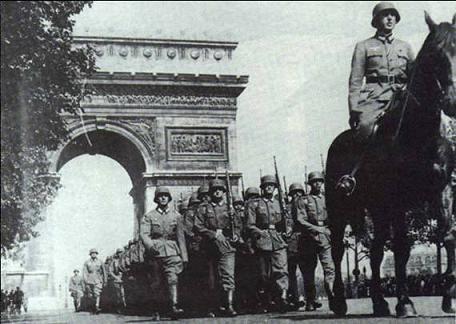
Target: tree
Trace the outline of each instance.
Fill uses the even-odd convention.
[[[61,115],[62,112],[74,113],[85,93],[80,80],[95,71],[95,61],[92,48],[72,48],[72,33],[74,22],[71,17],[81,12],[85,6],[91,6],[91,1],[5,1],[0,3],[1,19],[1,163],[2,167],[1,180],[1,255],[19,244],[37,235],[33,228],[39,222],[43,220],[41,212],[53,199],[59,187],[58,179],[47,176],[49,164],[46,152],[56,149],[67,137],[67,131]]]

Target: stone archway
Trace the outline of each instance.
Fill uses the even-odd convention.
[[[58,172],[65,163],[81,154],[103,154],[119,162],[129,174],[133,185],[130,194],[133,198],[136,236],[140,217],[154,206],[153,197],[156,186],[168,186],[174,198],[195,189],[216,174],[223,178],[227,170],[232,178],[233,191],[238,191],[241,174],[237,169],[237,155],[236,122],[239,96],[248,84],[248,76],[223,73],[231,70],[233,52],[238,44],[234,42],[199,41],[91,37],[75,37],[75,47],[88,44],[95,49],[99,71],[88,80],[81,80],[92,92],[81,103],[82,114],[78,115],[63,115],[70,133],[70,140],[58,150],[50,153],[51,165],[50,176],[58,176]],[[32,270],[47,273],[52,288],[52,266],[45,262],[36,262],[41,268]],[[54,295],[50,288],[50,296]]]

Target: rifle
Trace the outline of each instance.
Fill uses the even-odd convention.
[[[304,191],[307,196],[307,188],[308,184],[307,177],[308,177],[307,170],[307,165],[305,165],[305,169],[304,174],[305,177],[304,182]]]
[[[284,198],[285,203],[288,203],[288,196],[289,198],[288,194],[287,185],[285,176],[283,176],[284,190],[285,197]]]
[[[325,176],[325,165],[324,161],[323,154],[320,154],[320,158],[321,162],[322,172],[323,176]]]
[[[229,174],[228,170],[226,170],[226,176],[227,190],[226,194],[227,200],[228,214],[230,219],[231,235],[231,239],[230,237],[231,242],[236,243],[239,239],[239,238],[236,233],[235,228],[235,221],[234,217],[232,196],[231,185]]]
[[[287,222],[289,218],[288,212],[285,206],[284,196],[281,185],[276,161],[276,157],[274,156],[273,158],[274,160],[275,176],[278,187],[278,197],[280,209],[283,219],[283,221],[285,225],[285,235],[288,235]]]
[[[242,199],[245,200],[245,189],[244,185],[243,176],[241,176],[241,180],[242,192],[241,191],[242,195]]]

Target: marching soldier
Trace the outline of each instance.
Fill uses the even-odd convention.
[[[255,199],[260,197],[260,192],[258,188],[254,187],[248,187],[245,192],[245,196],[244,198],[246,203],[251,199]]]
[[[184,306],[195,312],[196,316],[200,315],[207,311],[207,304],[212,296],[209,296],[209,274],[206,254],[201,247],[202,236],[194,231],[195,219],[197,210],[201,202],[198,198],[198,192],[194,192],[190,197],[188,203],[188,207],[184,215],[185,233],[188,251],[189,260],[187,268],[184,272],[181,280],[185,298],[184,299]],[[193,293],[198,290],[198,297]],[[209,314],[211,318],[215,315]]]
[[[75,269],[73,272],[74,274],[70,279],[69,286],[69,290],[73,299],[74,306],[75,308],[75,312],[76,312],[80,311],[81,303],[81,301],[83,294],[84,289],[82,277],[79,274],[79,270]]]
[[[266,312],[271,304],[269,301],[270,295],[275,291],[279,293],[279,308],[282,312],[286,312],[288,307],[287,299],[288,281],[287,258],[286,243],[282,237],[282,233],[286,233],[286,221],[281,213],[279,202],[274,196],[274,192],[278,185],[274,176],[266,175],[261,178],[262,197],[249,201],[246,212],[247,220],[247,227],[252,237],[254,246],[257,254],[260,267],[260,285],[259,294]]]
[[[109,265],[108,274],[109,278],[112,282],[114,293],[114,304],[117,313],[121,313],[126,309],[125,296],[122,275],[123,275],[120,269],[120,256],[122,253],[122,249],[117,249],[112,261]]]
[[[197,189],[197,197],[200,202],[209,202],[210,200],[209,185],[205,183]]]
[[[240,219],[234,220],[238,227],[233,229],[231,220],[237,216],[233,209],[231,210],[223,198],[227,189],[223,180],[216,179],[210,181],[209,187],[210,195],[210,202],[203,202],[198,208],[195,220],[195,231],[203,237],[210,264],[215,271],[218,285],[223,295],[223,301],[220,310],[228,316],[236,316],[237,314],[233,307],[233,301],[235,286],[235,280],[234,276],[235,268],[235,254],[236,250],[232,243],[233,237],[233,231],[238,238],[240,235]]]
[[[172,198],[168,188],[164,187],[157,187],[155,194],[154,201],[157,205],[157,208],[145,214],[142,220],[140,229],[140,237],[143,242],[147,252],[148,257],[153,260],[153,265],[165,276],[169,295],[171,317],[176,318],[183,314],[183,310],[178,307],[178,276],[183,270],[183,263],[188,261],[187,251],[185,242],[184,229],[182,218],[177,212],[169,208],[169,204]]]
[[[83,268],[83,278],[84,284],[86,291],[87,296],[91,303],[91,307],[95,314],[99,314],[101,310],[100,307],[100,298],[101,292],[103,288],[106,284],[107,278],[106,271],[104,265],[102,261],[98,259],[98,253],[97,249],[92,249],[89,251],[90,259],[85,262]]]
[[[301,250],[302,259],[305,260],[301,269],[303,273],[305,293],[306,293],[306,310],[311,311],[322,306],[316,301],[315,274],[315,269],[317,265],[317,259],[319,259],[323,269],[324,275],[324,283],[330,306],[332,301],[335,276],[335,268],[331,254],[330,235],[331,234],[328,225],[328,218],[326,210],[325,198],[322,192],[322,188],[324,181],[323,175],[319,172],[311,172],[308,177],[308,183],[311,188],[309,195],[300,197],[293,201],[293,216],[294,220],[301,230],[301,237],[302,241]]]
[[[288,247],[287,251],[288,253],[288,262],[289,284],[288,296],[291,309],[296,310],[304,306],[304,302],[299,299],[300,296],[298,287],[297,272],[298,268],[303,273],[302,269],[306,260],[301,257],[300,252],[302,243],[300,230],[298,228],[292,218],[289,220],[292,233],[287,241]],[[288,195],[291,197],[291,201],[288,207],[291,212],[293,202],[305,195],[304,187],[299,183],[294,183],[289,186]]]

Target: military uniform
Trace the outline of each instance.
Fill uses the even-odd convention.
[[[168,285],[176,285],[178,281],[178,275],[183,271],[183,263],[188,261],[187,251],[185,241],[183,224],[181,216],[176,212],[168,208],[165,211],[158,208],[144,215],[141,224],[141,231],[140,236],[146,248],[146,255],[155,261],[159,268],[164,274]]]
[[[240,219],[236,219],[237,215],[232,209],[230,214],[229,207],[223,199],[217,202],[214,201],[203,203],[198,207],[195,219],[195,231],[203,237],[203,245],[208,257],[210,265],[210,269],[214,270],[216,281],[211,288],[215,289],[217,284],[225,294],[227,308],[232,315],[236,315],[232,308],[233,296],[235,288],[235,255],[236,249],[231,242],[233,234],[240,238]],[[209,185],[211,192],[219,188],[226,192],[226,189],[223,181],[217,179],[211,181]],[[235,229],[232,228],[231,217],[234,217]]]
[[[76,274],[74,276],[70,278],[69,286],[69,290],[73,299],[75,310],[75,311],[79,311],[80,309],[81,303],[81,299],[83,295],[84,287],[83,281],[82,277]]]
[[[107,280],[107,276],[105,268],[103,262],[97,258],[91,258],[85,262],[83,268],[83,278],[84,282],[85,290],[87,297],[91,299],[95,299],[95,311],[98,312],[100,311],[99,306],[99,301],[102,289],[105,284]],[[98,254],[97,250],[91,250],[90,254],[94,253]]]
[[[414,61],[414,55],[410,45],[404,41],[394,38],[392,34],[388,35],[383,35],[377,32],[374,36],[356,44],[352,60],[349,82],[349,107],[351,119],[356,115],[359,119],[359,124],[357,130],[361,140],[367,139],[371,134],[372,128],[378,117],[386,108],[396,92],[404,88],[409,77],[412,62]],[[386,10],[395,10],[399,19],[399,15],[395,9],[387,4],[384,6],[379,6],[374,13],[373,25],[375,28],[375,20],[381,11]]]
[[[288,280],[287,245],[282,237],[282,233],[286,232],[286,219],[282,216],[280,208],[279,202],[276,198],[269,199],[265,197],[261,197],[248,202],[246,210],[247,222],[247,228],[252,238],[253,245],[256,251],[259,263],[260,277],[260,294],[263,294],[263,303],[268,302],[264,300],[272,291],[272,284],[282,293],[281,301],[285,307],[286,299],[286,292],[288,289]],[[262,177],[262,185],[265,183],[263,179],[268,178],[274,179],[271,175]]]
[[[307,196],[298,198],[294,203],[293,212],[293,217],[295,221],[301,229],[302,243],[300,251],[301,257],[305,261],[302,267],[307,305],[314,304],[316,295],[315,286],[315,269],[317,265],[317,257],[322,265],[324,276],[325,287],[328,297],[331,298],[332,294],[335,276],[335,268],[331,253],[330,236],[330,232],[328,226],[328,219],[326,209],[325,198],[323,194],[311,194]]]
[[[126,306],[125,298],[125,294],[122,276],[124,276],[120,268],[120,261],[119,257],[123,250],[119,249],[116,251],[116,255],[110,263],[108,269],[108,277],[111,282],[114,292],[114,302],[117,312],[121,312]]]

